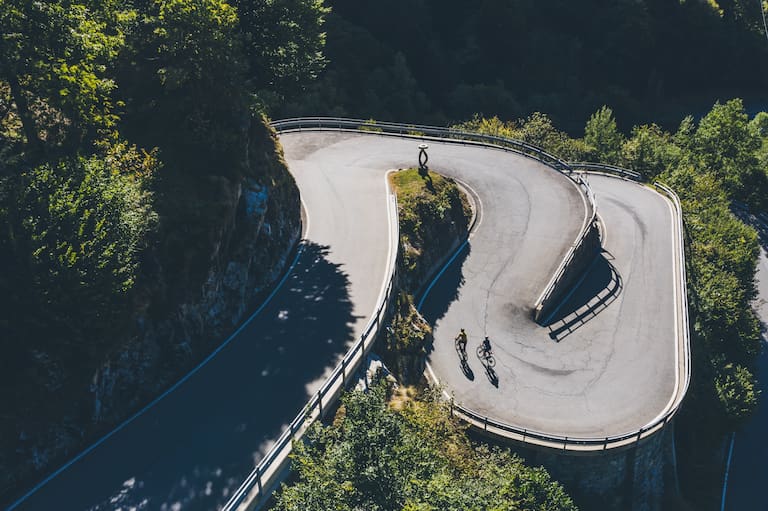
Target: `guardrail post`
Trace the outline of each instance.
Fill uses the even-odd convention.
[[[261,470],[259,465],[256,466],[257,484],[258,491],[260,498],[263,492],[262,481],[262,477]]]
[[[322,418],[323,414],[323,407],[321,390],[319,390],[317,396],[318,394],[319,419],[320,418]]]
[[[607,450],[608,438],[607,436],[605,439],[603,450]]]
[[[522,440],[524,444],[526,442],[527,430],[528,429],[524,429],[523,432],[523,440]]]
[[[636,443],[639,443],[641,437],[642,431],[643,433],[642,427],[638,432],[636,439]]]
[[[346,357],[344,358],[342,358],[342,383],[345,387],[346,383]]]
[[[565,452],[567,445],[568,437],[566,436],[564,440],[563,449]]]
[[[454,402],[453,398],[451,398],[450,403],[450,416],[453,417],[454,413]]]
[[[485,417],[484,418],[484,431],[488,432],[487,431],[487,428],[488,420],[487,416]]]

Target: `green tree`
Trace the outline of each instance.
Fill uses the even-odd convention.
[[[90,157],[67,157],[55,163],[46,163],[19,175],[14,187],[4,188],[4,206],[0,212],[1,231],[10,235],[0,238],[5,266],[17,269],[0,277],[0,292],[8,301],[4,312],[12,311],[13,321],[3,326],[9,328],[1,336],[5,342],[22,339],[34,346],[40,343],[49,344],[43,332],[57,331],[56,339],[76,344],[86,354],[99,349],[98,338],[115,325],[117,318],[124,317],[123,310],[136,283],[141,252],[147,246],[147,235],[153,229],[156,219],[152,209],[151,197],[146,186],[156,167],[155,158],[119,143],[106,155]]]
[[[0,40],[0,80],[8,86],[13,102],[13,112],[20,120],[27,149],[40,150],[44,145],[49,148],[62,145],[71,150],[84,141],[92,141],[104,130],[112,130],[116,121],[112,93],[116,85],[109,72],[124,43],[121,25],[135,15],[132,10],[117,10],[112,3],[91,5],[87,3],[62,0],[47,2],[35,2],[23,0],[1,0],[0,5],[0,25],[4,26]]]
[[[586,125],[585,132],[584,141],[590,148],[592,157],[597,160],[602,162],[614,164],[619,162],[621,148],[623,141],[623,136],[618,130],[612,110],[606,106],[603,106],[591,116]]]
[[[624,142],[621,152],[621,159],[623,164],[643,174],[647,179],[651,179],[677,163],[680,157],[680,150],[671,143],[671,137],[655,124],[633,127],[632,136]]]
[[[757,405],[759,393],[755,385],[755,379],[751,372],[745,367],[737,364],[729,363],[720,365],[715,382],[715,386],[718,397],[728,417],[736,424],[750,416]]]
[[[237,9],[223,0],[156,0],[150,4],[149,10],[132,27],[128,37],[132,55],[121,64],[122,97],[127,104],[125,134],[145,147],[159,147],[170,171],[185,168],[185,172],[237,171],[235,163],[245,151],[244,135],[251,117],[250,102],[245,81],[245,62],[238,30]]]
[[[332,427],[315,426],[310,433],[308,442],[297,444],[292,457],[299,477],[293,485],[283,487],[277,497],[276,510],[343,510],[364,509],[377,511],[495,509],[509,511],[527,510],[538,511],[572,510],[576,507],[559,485],[551,480],[544,470],[525,467],[521,459],[499,448],[473,447],[461,428],[432,394],[425,396],[423,401],[408,401],[397,412],[388,406],[385,386],[379,385],[367,393],[355,392],[344,397],[342,411]]]
[[[303,90],[325,68],[326,60],[322,52],[326,35],[323,29],[326,16],[330,11],[321,0],[233,0],[240,17],[240,28],[244,36],[245,50],[250,68],[249,79],[252,88],[267,103],[272,105]]]
[[[746,201],[755,189],[764,190],[764,171],[758,167],[756,152],[762,143],[757,131],[751,128],[741,100],[735,99],[722,104],[716,103],[712,110],[701,120],[693,138],[694,149],[699,157],[702,169],[710,173],[720,180],[731,197]]]

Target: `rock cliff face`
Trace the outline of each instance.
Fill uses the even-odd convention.
[[[205,211],[215,212],[215,218],[209,218],[193,256],[179,253],[178,261],[195,260],[194,272],[173,267],[176,258],[149,253],[144,289],[137,297],[132,315],[134,327],[118,344],[120,348],[90,369],[90,380],[63,386],[59,391],[59,399],[68,402],[66,407],[41,404],[35,415],[18,420],[17,437],[9,442],[0,442],[0,498],[31,484],[45,472],[52,470],[170,386],[229,335],[254,307],[258,299],[280,276],[300,234],[300,204],[298,190],[285,165],[276,134],[260,119],[255,119],[248,129],[247,148],[242,152],[241,172],[207,176],[202,186],[207,188]]]

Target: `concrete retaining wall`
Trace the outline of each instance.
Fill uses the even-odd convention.
[[[656,434],[643,439],[629,447],[589,453],[582,453],[518,445],[512,448],[527,460],[529,466],[544,466],[553,478],[560,481],[582,511],[661,511],[665,497],[676,492],[676,470],[673,452],[673,428],[671,423]]]
[[[575,248],[572,259],[565,268],[561,277],[555,282],[554,287],[534,310],[534,320],[542,324],[546,322],[553,311],[557,308],[583,275],[599,253],[601,246],[600,236],[597,221],[593,221],[580,244]]]

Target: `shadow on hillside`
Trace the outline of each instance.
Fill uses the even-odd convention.
[[[623,289],[623,280],[613,264],[605,256],[605,251],[599,255],[588,271],[587,275],[573,293],[543,326],[548,327],[550,331],[549,335],[554,341],[559,342],[595,317],[617,299]]]
[[[241,331],[237,338],[188,381],[113,438],[121,447],[105,444],[86,458],[76,472],[71,468],[50,485],[49,495],[89,495],[90,501],[68,509],[106,510],[119,508],[207,510],[220,508],[306,403],[324,376],[339,360],[354,339],[354,326],[357,321],[349,295],[349,279],[340,266],[327,259],[328,247],[309,243],[305,246],[296,266],[284,284],[257,317]],[[94,495],[95,488],[111,490],[109,495]]]

